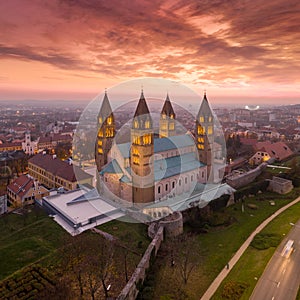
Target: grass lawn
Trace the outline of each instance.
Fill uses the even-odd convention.
[[[256,227],[265,219],[287,203],[296,198],[296,192],[292,192],[288,195],[282,196],[270,192],[257,196],[260,198],[265,197],[269,200],[270,198],[275,201],[276,206],[271,206],[267,200],[257,202],[256,198],[249,198],[245,199],[244,212],[242,212],[242,204],[240,203],[234,205],[227,208],[225,212],[237,221],[228,227],[220,228],[211,228],[208,234],[195,235],[195,246],[199,251],[199,263],[195,262],[196,266],[191,275],[186,285],[182,282],[178,282],[178,268],[171,267],[169,262],[170,258],[168,255],[162,255],[157,258],[157,268],[155,268],[154,299],[159,299],[163,296],[167,295],[172,298],[176,299],[176,288],[180,283],[181,289],[184,293],[183,299],[199,299],[204,293],[210,284],[221,270],[225,267],[227,263],[241,245]],[[254,204],[259,208],[254,210],[247,207],[248,202]],[[189,232],[189,227],[184,229]],[[184,245],[178,245],[178,247],[184,247]],[[265,253],[270,257],[271,253]]]
[[[258,250],[251,246],[250,245],[236,265],[231,271],[228,276],[221,285],[212,299],[226,299],[222,298],[222,294],[224,287],[229,282],[241,282],[246,284],[247,286],[242,295],[239,299],[249,299],[254,288],[259,278],[263,272],[268,262],[272,256],[276,249],[276,248],[284,237],[284,235],[288,233],[291,228],[290,222],[295,223],[298,221],[300,213],[300,204],[298,203],[288,209],[275,219],[267,225],[261,234],[275,234],[280,236],[281,238],[277,243],[276,247],[271,247],[267,249],[263,250]]]
[[[133,249],[143,254],[149,244],[150,240],[147,233],[147,226],[144,224],[138,223],[134,220],[127,217],[123,217],[121,218],[99,226],[97,228],[101,230],[109,233],[116,237],[126,246],[131,249]]]
[[[0,240],[0,280],[8,276],[22,268],[30,264],[42,259],[48,255],[55,252],[56,249],[62,245],[63,239],[67,234],[61,227],[39,209],[34,212],[30,210],[26,216],[14,214],[10,214],[0,217],[0,224],[1,235]]]
[[[0,228],[1,232],[0,241],[0,281],[14,274],[19,274],[21,270],[30,265],[37,263],[50,271],[55,275],[59,270],[60,259],[58,250],[70,241],[71,236],[54,221],[44,213],[42,209],[30,206],[26,215],[8,214],[0,217]],[[102,230],[110,233],[118,238],[121,246],[115,248],[117,276],[119,282],[112,282],[111,294],[117,295],[126,283],[126,272],[124,266],[124,261],[126,258],[128,278],[130,277],[135,268],[148,245],[150,240],[147,236],[147,226],[143,224],[123,222],[126,220],[118,219],[97,227]],[[86,234],[97,235],[90,231],[81,234]]]

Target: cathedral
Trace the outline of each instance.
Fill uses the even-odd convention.
[[[214,116],[205,93],[195,122],[194,133],[176,134],[176,115],[168,94],[167,95],[160,113],[159,126],[159,132],[155,134],[153,121],[143,91],[142,91],[132,119],[130,134],[130,142],[122,143],[116,143],[116,132],[115,117],[111,108],[107,92],[104,96],[97,120],[97,138],[95,148],[95,157],[97,168],[97,189],[100,194],[113,201],[126,202],[129,206],[137,204],[144,205],[150,205],[156,203],[161,203],[169,199],[176,199],[191,194],[197,184],[208,184],[213,176],[213,161],[212,157],[214,140]]]

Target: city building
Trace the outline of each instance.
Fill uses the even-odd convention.
[[[23,150],[22,149],[22,143],[20,142],[12,142],[10,143],[4,143],[0,144],[0,152],[13,151]]]
[[[46,150],[54,150],[56,146],[60,143],[71,143],[72,141],[72,137],[68,134],[54,134],[56,133],[46,136],[42,136],[38,138],[37,143],[38,152],[40,152]]]
[[[85,172],[78,167],[74,165],[69,161],[63,161],[57,158],[56,155],[50,155],[43,152],[36,155],[29,159],[28,164],[28,169],[29,175],[38,180],[42,184],[48,188],[56,188],[63,187],[66,191],[77,189],[79,184],[88,184],[92,186],[93,180],[93,176]]]
[[[49,195],[48,189],[43,186],[36,180],[29,176],[23,174],[12,182],[7,186],[7,191],[8,201],[15,206],[19,206],[27,204],[32,204],[35,199],[42,199],[42,197]]]

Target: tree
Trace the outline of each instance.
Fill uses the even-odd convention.
[[[199,252],[195,245],[193,236],[183,235],[174,238],[171,242],[171,249],[174,251],[171,251],[171,255],[172,265],[174,262],[174,267],[178,270],[180,277],[185,285],[188,281],[191,275],[194,270],[198,265],[202,259],[199,255]]]
[[[108,298],[108,281],[114,270],[114,263],[113,259],[114,253],[114,244],[103,237],[99,235],[95,235],[87,232],[68,239],[68,243],[62,251],[62,268],[71,271],[67,274],[72,274],[79,287],[79,298],[82,299],[86,291],[88,291],[92,299],[95,299],[96,294],[101,286],[103,287],[105,297]]]

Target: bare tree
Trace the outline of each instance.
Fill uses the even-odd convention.
[[[68,273],[73,275],[79,287],[80,297],[82,300],[84,293],[88,291],[92,299],[95,299],[96,294],[101,286],[103,287],[105,297],[108,298],[108,281],[114,270],[114,263],[113,259],[114,253],[114,244],[101,236],[92,234],[90,232],[86,232],[74,237],[70,237],[67,244],[62,251],[62,268],[65,268],[71,272]]]
[[[186,285],[191,275],[194,270],[199,264],[202,258],[199,254],[197,245],[194,240],[193,236],[181,235],[173,239],[171,243],[172,243],[171,263],[179,272],[181,278]]]

